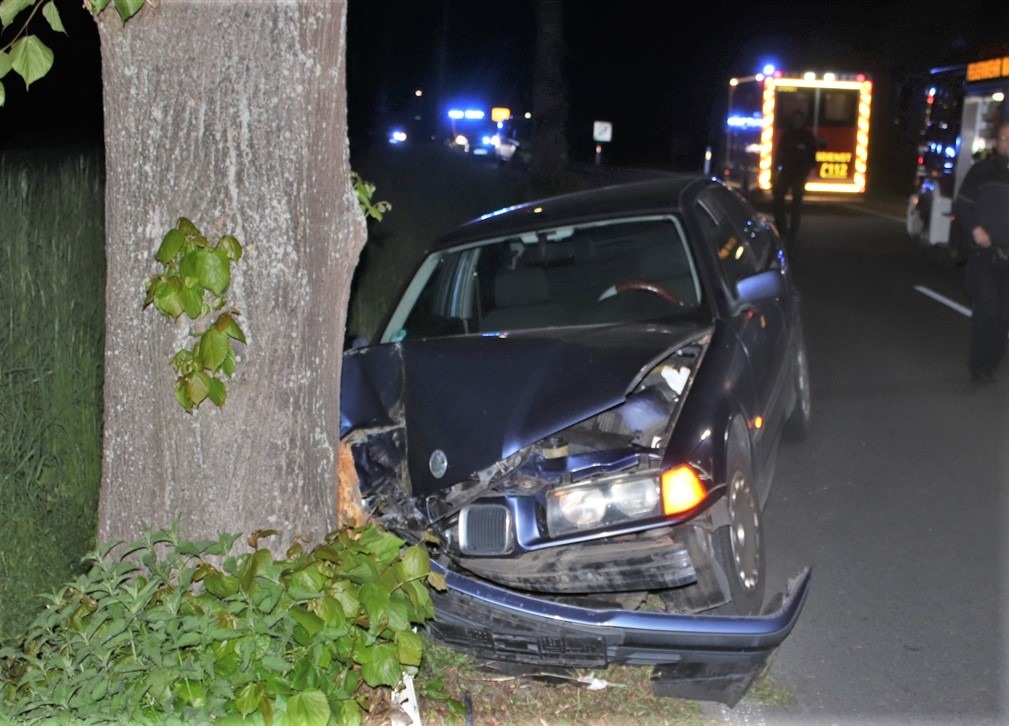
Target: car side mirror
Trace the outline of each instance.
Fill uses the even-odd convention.
[[[740,279],[736,284],[737,297],[743,302],[755,305],[761,303],[781,297],[786,293],[786,287],[784,273],[778,269],[773,269]]]

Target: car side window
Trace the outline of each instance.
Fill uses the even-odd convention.
[[[725,279],[731,288],[740,279],[767,269],[774,257],[774,246],[770,231],[765,221],[731,191],[722,187],[713,187],[700,196],[697,203],[702,211],[697,216],[704,230],[705,237],[714,248]]]

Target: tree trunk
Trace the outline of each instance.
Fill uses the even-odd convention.
[[[282,533],[265,544],[279,551],[300,534],[313,542],[335,526],[340,364],[351,277],[367,232],[350,181],[345,82],[346,1],[212,2],[165,0],[148,5],[124,26],[111,7],[99,17],[104,95],[106,163],[107,307],[104,451],[98,541],[136,540],[143,525],[159,528],[179,520],[182,537],[193,540],[272,527]],[[237,236],[246,253],[233,267],[228,302],[239,310],[248,345],[236,344],[238,363],[222,410],[207,400],[191,416],[175,401],[171,356],[182,347],[192,348],[194,324],[184,315],[172,323],[143,303],[146,279],[160,271],[153,254],[180,216],[190,218],[212,243],[225,233]]]
[[[564,175],[569,159],[567,135],[568,110],[567,93],[562,66],[564,56],[563,9],[560,0],[537,0],[535,5],[536,37],[533,89],[533,116],[535,124],[535,139],[530,171],[534,189],[541,193],[552,193],[563,191]]]

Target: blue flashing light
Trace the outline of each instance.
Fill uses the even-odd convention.
[[[763,75],[768,76],[773,75],[776,69],[774,65],[770,63],[765,64],[762,70]]]
[[[746,116],[732,115],[727,120],[727,126],[734,128],[762,128],[763,124],[763,119],[759,116]]]
[[[448,118],[454,120],[480,120],[484,119],[486,115],[483,110],[469,108],[467,109],[452,108],[447,112]]]

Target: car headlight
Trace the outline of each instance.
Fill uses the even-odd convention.
[[[656,472],[649,472],[643,475],[611,477],[573,486],[556,489],[548,494],[546,503],[548,532],[555,537],[575,532],[623,524],[634,520],[655,517],[662,513],[659,484]]]

